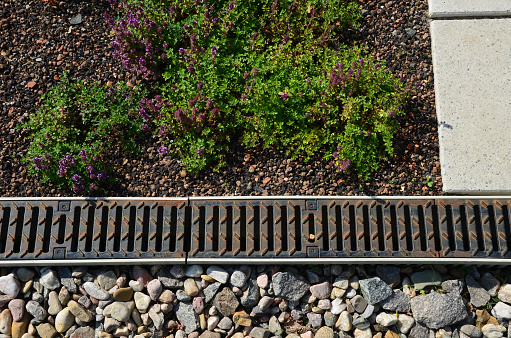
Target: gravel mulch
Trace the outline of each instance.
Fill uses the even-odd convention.
[[[273,195],[442,195],[442,187],[438,149],[437,123],[434,105],[433,79],[429,27],[426,15],[427,0],[374,1],[360,0],[364,15],[359,29],[349,32],[350,39],[368,46],[369,53],[387,61],[387,65],[395,75],[413,83],[422,83],[422,87],[413,98],[395,141],[395,155],[366,183],[353,174],[336,173],[319,154],[308,163],[292,160],[282,151],[271,149],[247,149],[235,144],[226,159],[227,165],[218,171],[208,170],[195,176],[185,172],[177,158],[155,152],[161,144],[158,140],[149,140],[142,145],[143,152],[138,156],[114,158],[119,168],[116,174],[119,181],[105,193],[109,196],[140,196]],[[105,10],[110,10],[106,1],[74,0],[58,2],[54,7],[40,0],[4,0],[0,6],[0,133],[0,196],[68,196],[70,193],[40,182],[38,178],[29,176],[21,160],[30,145],[26,135],[14,128],[35,111],[41,102],[41,95],[58,82],[63,70],[69,70],[72,77],[79,79],[98,79],[104,82],[137,81],[111,57],[112,50],[109,45],[113,38],[107,35],[108,29],[102,15]],[[77,25],[70,25],[69,20],[80,13],[83,21]],[[422,183],[430,175],[435,184],[431,188]]]

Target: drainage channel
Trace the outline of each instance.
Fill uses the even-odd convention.
[[[0,199],[0,265],[53,265],[186,264],[196,263],[235,264],[271,264],[396,263],[507,264],[511,261],[511,199],[507,197],[436,197],[432,198],[402,197],[292,197],[258,197],[170,198],[160,199],[128,198],[24,198]]]

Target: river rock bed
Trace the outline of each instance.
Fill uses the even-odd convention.
[[[435,266],[407,267],[362,265],[356,266],[327,265],[323,266],[233,266],[169,265],[165,266],[67,267],[2,269],[0,280],[0,337],[102,337],[241,338],[245,337],[260,338],[278,337],[299,338],[450,337],[470,338],[483,337],[509,337],[511,313],[511,284],[507,284],[509,268],[487,270],[474,267],[455,267]]]

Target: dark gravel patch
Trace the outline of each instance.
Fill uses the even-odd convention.
[[[236,143],[226,158],[227,165],[218,171],[208,170],[196,176],[184,172],[179,160],[171,156],[158,154],[156,150],[163,140],[149,140],[142,145],[143,152],[136,156],[125,157],[122,153],[114,160],[120,169],[116,173],[118,182],[106,191],[107,196],[154,196],[234,195],[442,195],[438,146],[437,124],[434,103],[433,80],[429,27],[426,15],[427,0],[374,1],[360,0],[365,12],[360,28],[349,33],[347,38],[368,46],[368,52],[385,61],[395,75],[413,83],[421,82],[423,87],[413,98],[395,141],[395,155],[366,183],[353,174],[336,173],[319,154],[307,163],[292,160],[282,151],[271,149],[247,149]],[[55,83],[65,68],[75,78],[97,79],[103,82],[137,81],[111,57],[112,50],[109,45],[112,38],[106,35],[108,28],[102,17],[103,12],[110,9],[106,1],[79,0],[60,2],[55,7],[39,0],[4,0],[0,6],[0,137],[0,196],[68,196],[68,192],[60,190],[52,185],[41,183],[38,178],[28,176],[21,159],[30,145],[25,134],[13,129],[38,108],[41,96]],[[69,20],[78,14],[82,14],[82,23],[71,27]],[[422,183],[429,174],[435,182],[432,188]],[[32,89],[27,86],[30,81],[37,83]]]

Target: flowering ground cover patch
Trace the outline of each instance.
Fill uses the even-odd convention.
[[[69,121],[59,115],[63,125],[55,124],[54,118],[24,125],[32,132],[33,143],[27,158],[33,172],[41,174],[48,180],[66,185],[77,193],[94,192],[104,181],[95,176],[98,171],[112,171],[107,154],[117,145],[133,145],[125,150],[135,152],[134,137],[148,135],[165,136],[172,141],[160,148],[159,152],[179,155],[186,169],[195,173],[211,165],[221,167],[230,145],[237,137],[247,147],[259,146],[284,148],[293,158],[303,157],[305,161],[320,150],[338,171],[353,170],[366,180],[393,151],[393,139],[398,127],[397,118],[402,115],[410,90],[361,47],[346,47],[338,38],[346,28],[356,26],[361,14],[359,5],[353,1],[332,0],[286,1],[282,0],[260,1],[149,1],[126,0],[109,2],[117,12],[117,17],[105,16],[116,38],[114,57],[141,78],[153,80],[154,88],[126,88],[124,94],[131,97],[131,101],[108,106],[108,88],[95,86],[95,94],[85,98],[79,95],[71,101],[48,99],[56,112],[66,112],[75,105],[116,114],[109,117],[108,133],[95,133],[95,123],[86,125],[89,131],[83,134],[81,125],[70,128],[64,127]],[[58,126],[74,135],[59,136],[56,142],[49,142],[43,134]],[[80,162],[78,153],[92,154]],[[67,88],[77,87],[61,87],[63,97]],[[37,115],[44,115],[44,107]]]

